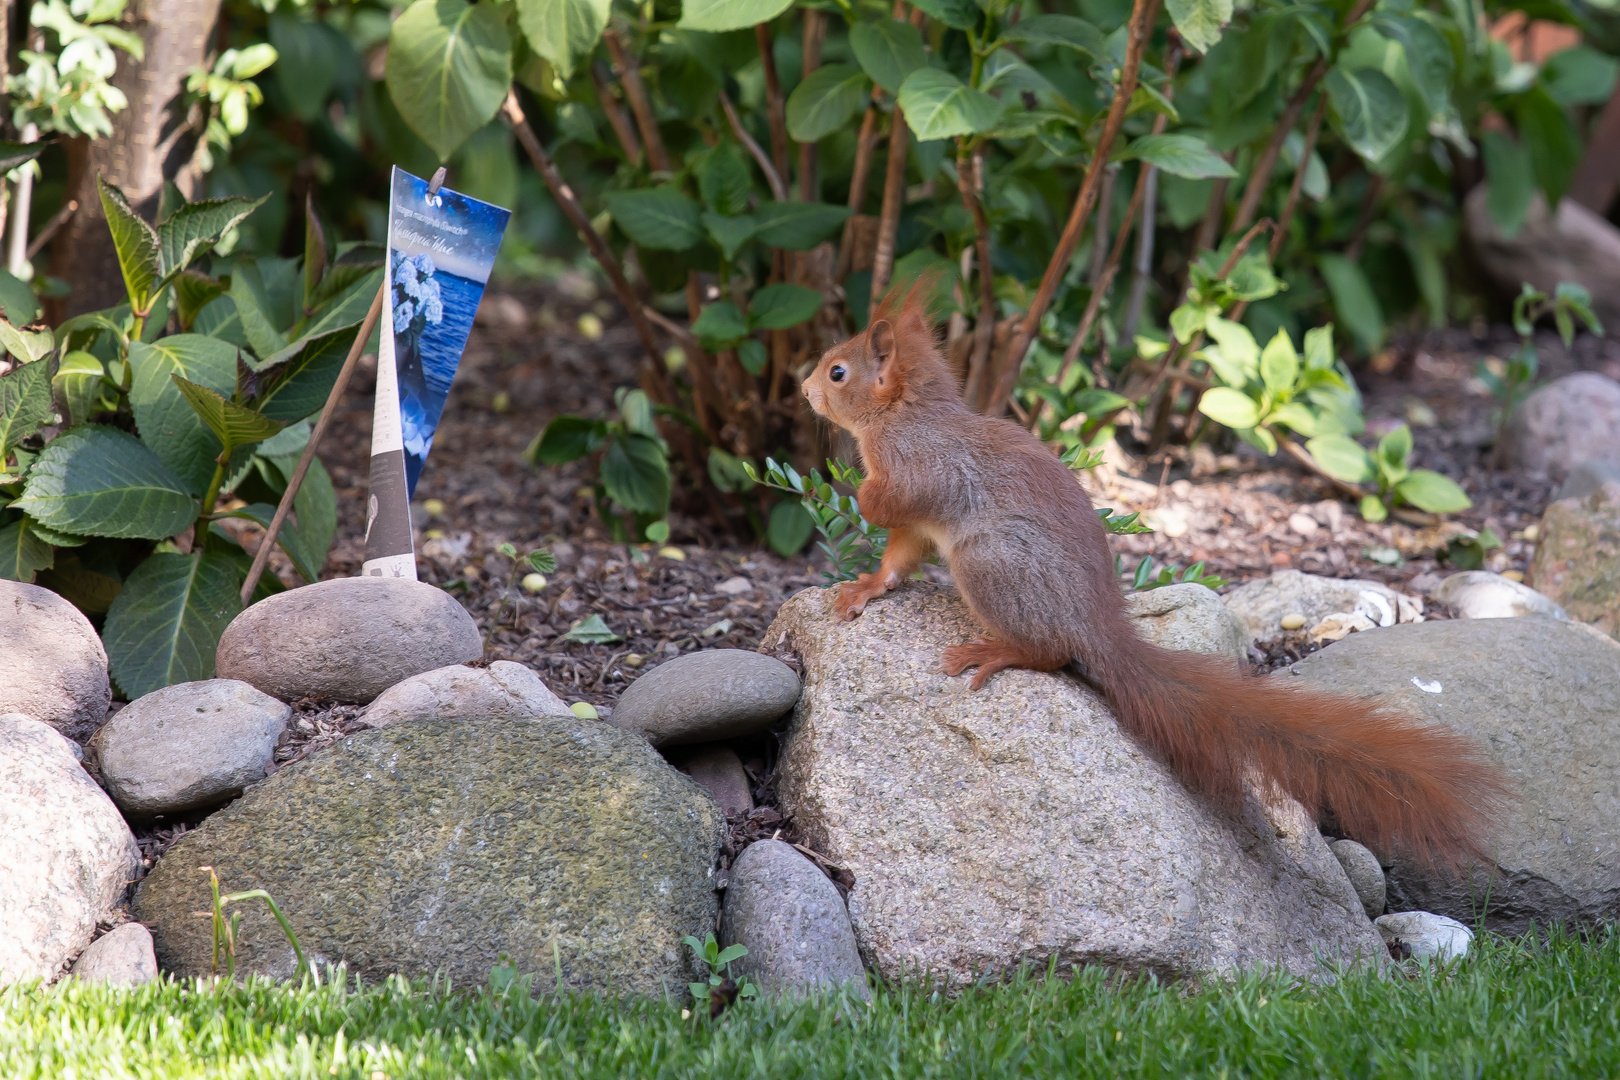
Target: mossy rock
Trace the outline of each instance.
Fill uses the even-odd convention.
[[[153,929],[160,965],[183,977],[212,971],[210,897],[205,867],[213,866],[225,891],[264,889],[276,899],[312,960],[339,962],[368,982],[396,973],[414,976],[446,975],[458,986],[482,984],[503,953],[544,990],[555,985],[559,965],[564,986],[620,994],[683,993],[692,965],[681,937],[713,930],[718,912],[713,872],[725,825],[720,810],[701,787],[666,764],[643,739],[602,723],[569,717],[522,720],[422,720],[360,733],[274,775],[174,845],[145,880],[135,898],[136,917]],[[262,901],[231,905],[243,913],[236,972],[287,977],[296,969],[293,951]]]

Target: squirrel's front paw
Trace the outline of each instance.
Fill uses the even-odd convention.
[[[882,594],[887,590],[877,573],[860,575],[855,581],[842,584],[834,606],[840,617],[845,620],[852,620],[863,612],[868,601]]]

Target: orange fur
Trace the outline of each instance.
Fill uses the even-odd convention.
[[[865,332],[827,352],[803,387],[814,409],[856,436],[867,475],[859,499],[867,520],[891,530],[890,546],[878,570],[842,587],[836,606],[846,618],[856,617],[870,600],[899,585],[935,547],[945,557],[965,601],[991,639],[947,649],[945,668],[951,675],[978,666],[973,689],[1006,666],[1050,670],[1072,661],[1105,696],[1124,730],[1173,768],[1189,788],[1231,806],[1239,801],[1249,774],[1298,800],[1311,814],[1331,813],[1345,833],[1386,854],[1401,848],[1419,860],[1457,865],[1466,857],[1489,858],[1485,837],[1509,790],[1505,776],[1466,736],[1381,706],[1293,686],[1281,678],[1256,678],[1222,657],[1160,649],[1141,640],[1124,612],[1105,532],[1084,490],[1050,451],[1019,426],[970,412],[941,356],[919,299],[920,285],[901,301],[887,297]]]

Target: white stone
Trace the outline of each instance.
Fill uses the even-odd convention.
[[[139,872],[140,858],[135,839],[115,806],[78,763],[68,740],[50,726],[18,714],[0,715],[0,848],[0,984],[28,978],[55,979],[65,963],[88,945],[99,920],[107,916]]]
[[[1431,595],[1435,598],[1451,606],[1459,618],[1477,619],[1543,615],[1567,620],[1568,616],[1556,602],[1526,585],[1486,571],[1465,571],[1448,576]]]
[[[0,678],[0,713],[21,713],[50,725],[70,736],[84,737],[105,719],[111,695],[107,657],[100,639],[88,619],[69,602],[48,589],[21,582],[0,580],[0,657],[4,657],[4,676]]]
[[[1315,626],[1330,615],[1360,612],[1376,626],[1423,621],[1423,603],[1421,599],[1396,592],[1379,582],[1362,579],[1336,579],[1307,574],[1296,570],[1280,570],[1265,578],[1256,579],[1224,594],[1222,598],[1228,607],[1244,620],[1253,639],[1259,641],[1274,638],[1282,632],[1281,619],[1290,614],[1302,615],[1306,626]]]
[[[1409,911],[1381,916],[1374,921],[1377,930],[1398,958],[1449,960],[1466,956],[1474,935],[1464,924],[1452,918],[1423,911]]]
[[[570,716],[570,707],[548,689],[538,675],[523,665],[509,661],[496,661],[483,669],[454,664],[408,678],[385,691],[362,713],[362,719],[374,728],[409,720],[429,718],[470,720],[491,719],[523,719],[542,716]]]
[[[739,576],[734,576],[714,586],[714,591],[723,595],[735,597],[750,593],[754,587],[749,579]]]
[[[71,973],[74,978],[87,982],[104,982],[119,986],[140,986],[154,981],[159,977],[152,934],[142,923],[130,922],[115,928],[91,943],[74,963]]]

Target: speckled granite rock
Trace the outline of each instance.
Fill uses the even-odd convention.
[[[614,994],[680,995],[693,972],[681,937],[713,930],[718,906],[712,878],[724,827],[720,812],[706,792],[664,762],[644,740],[602,723],[569,717],[522,720],[422,720],[356,734],[272,776],[173,846],[139,887],[134,914],[153,930],[162,966],[182,976],[210,970],[210,926],[192,913],[208,908],[207,878],[195,868],[213,865],[229,890],[264,888],[277,899],[311,958],[344,962],[370,982],[396,972],[418,977],[443,972],[461,986],[482,984],[503,952],[544,989],[554,986],[559,961],[565,986]],[[294,955],[272,917],[259,905],[244,905],[237,971],[285,977],[294,969]]]
[[[1591,625],[1620,639],[1620,483],[1609,482],[1585,497],[1557,501],[1548,506],[1541,524],[1541,536],[1527,576],[1536,589],[1558,603],[1571,618]]]
[[[70,603],[49,589],[21,582],[0,580],[0,656],[4,657],[5,672],[0,678],[0,714],[21,713],[53,726],[71,738],[85,738],[105,719],[111,696],[107,657],[100,639],[89,620]]]
[[[20,714],[0,715],[0,891],[0,984],[24,978],[53,979],[64,963],[88,945],[98,920],[107,915],[139,872],[140,858],[135,839],[116,807],[79,764],[72,744],[52,727]]]
[[[1245,621],[1228,608],[1216,593],[1197,582],[1162,586],[1126,597],[1126,607],[1143,638],[1163,648],[1230,655],[1241,661],[1247,661],[1250,636]]]
[[[216,677],[238,679],[288,703],[306,696],[352,704],[367,704],[396,683],[420,673],[482,657],[483,639],[470,615],[452,595],[426,582],[376,577],[357,577],[322,581],[262,599],[238,615],[224,631],[216,655]]]
[[[941,650],[979,635],[954,589],[910,582],[846,624],[834,616],[830,590],[808,589],[787,601],[765,638],[765,649],[799,654],[807,681],[781,761],[779,788],[784,807],[833,859],[855,873],[849,910],[864,959],[890,978],[925,970],[954,984],[1007,972],[1023,963],[1106,964],[1176,976],[1276,965],[1302,975],[1317,971],[1316,953],[1339,958],[1386,956],[1353,889],[1316,828],[1292,801],[1266,808],[1251,800],[1241,819],[1223,815],[1187,793],[1174,776],[1124,735],[1099,697],[1069,674],[1001,672],[982,692],[939,672]]]
[[[1485,926],[1502,933],[1519,934],[1554,921],[1597,923],[1620,919],[1620,645],[1580,625],[1537,615],[1512,618],[1440,621],[1366,631],[1309,656],[1272,678],[1300,678],[1321,689],[1354,696],[1376,694],[1421,716],[1467,731],[1509,774],[1521,797],[1495,837],[1496,873],[1483,866],[1460,878],[1395,859],[1387,874],[1391,910],[1422,909],[1473,924],[1486,897]]]

